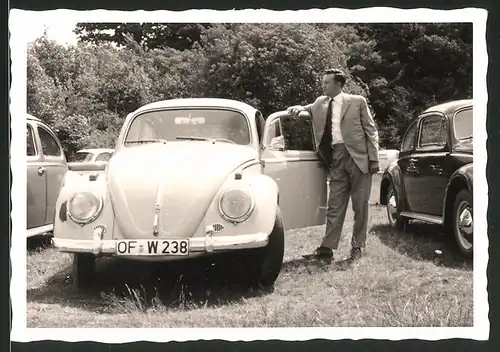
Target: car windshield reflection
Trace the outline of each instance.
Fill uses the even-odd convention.
[[[201,141],[208,140],[212,141],[231,142],[241,145],[249,145],[251,141],[249,125],[247,118],[242,114],[236,111],[219,109],[183,109],[181,110],[158,110],[143,113],[134,118],[131,124],[125,140],[125,144],[136,144],[140,141],[163,140],[169,142],[190,140],[191,141]]]

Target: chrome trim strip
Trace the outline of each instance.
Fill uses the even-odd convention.
[[[401,212],[401,216],[418,220],[420,220],[436,224],[442,225],[443,221],[442,217],[420,213],[410,212]]]
[[[27,230],[27,237],[30,237],[39,235],[44,234],[48,232],[52,232],[53,230],[53,224],[48,224],[50,225],[45,225]]]

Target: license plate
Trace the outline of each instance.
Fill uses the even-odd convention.
[[[116,244],[116,251],[117,255],[124,256],[185,256],[189,255],[189,239],[172,239],[164,240],[158,239],[160,240],[119,240]]]
[[[378,156],[380,157],[378,158],[383,159],[387,159],[387,155],[382,154]]]

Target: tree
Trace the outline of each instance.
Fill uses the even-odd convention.
[[[191,49],[194,44],[199,41],[202,31],[212,25],[208,24],[186,23],[170,23],[166,24],[162,23],[77,23],[76,27],[74,31],[80,42],[89,42],[94,44],[107,43],[112,43],[120,47],[126,46],[126,34],[130,35],[143,49],[149,49],[164,48],[168,47],[182,51],[187,49]]]
[[[318,30],[311,24],[236,24],[230,27],[219,25],[205,31],[200,42],[202,54],[207,61],[201,79],[204,96],[223,97],[245,101],[260,109],[265,117],[278,110],[286,109],[290,105],[311,103],[321,93],[320,80],[326,68],[343,68],[348,75],[345,38],[354,38],[355,32],[350,26],[331,25],[324,30]],[[353,93],[367,93],[357,80],[349,78],[346,90]]]
[[[363,40],[351,47],[348,64],[352,72],[369,86],[373,106],[380,127],[381,143],[390,148],[397,148],[410,121],[421,111],[432,105],[446,101],[472,97],[472,24],[422,24],[366,24],[357,26],[358,32]]]

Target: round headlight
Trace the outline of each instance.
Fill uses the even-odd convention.
[[[94,194],[90,192],[79,192],[74,195],[70,200],[68,206],[68,211],[70,216],[75,222],[82,223],[86,223],[90,222],[98,216],[100,211],[101,211],[102,203],[101,199]]]
[[[246,220],[251,214],[253,210],[254,206],[253,198],[250,194],[245,191],[238,189],[233,189],[224,192],[220,199],[219,205],[219,209],[222,216],[227,220],[233,222],[240,222]]]

